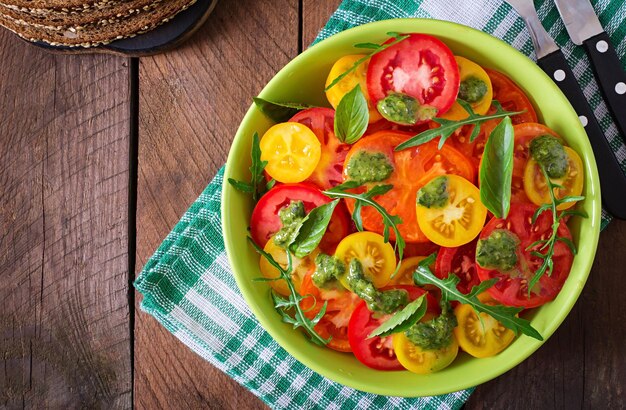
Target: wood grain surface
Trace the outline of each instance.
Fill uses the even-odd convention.
[[[132,386],[128,293],[128,271],[127,214],[129,107],[127,60],[103,56],[71,58],[53,56],[24,43],[2,29],[0,33],[0,85],[3,95],[0,101],[0,325],[0,408],[126,408],[130,406]]]
[[[128,284],[225,161],[232,138],[252,98],[280,68],[310,44],[341,0],[221,0],[203,28],[178,50],[140,60],[138,74],[130,69],[130,60],[108,56],[50,56],[0,30],[0,218],[0,409],[27,408],[264,409],[266,404],[184,346],[152,317],[139,310],[140,294],[128,298]],[[515,409],[626,408],[624,342],[626,335],[626,301],[621,290],[626,284],[626,222],[618,221],[603,232],[591,276],[571,314],[550,340],[526,361],[504,375],[477,388],[465,409]],[[137,192],[136,221],[133,217],[134,188]],[[136,137],[138,141],[137,159],[132,148]],[[138,95],[132,94],[132,84],[138,84]],[[136,239],[127,232],[136,225]],[[136,165],[138,173],[136,182],[132,171]]]
[[[234,2],[220,1],[207,23],[188,43],[174,52],[141,60],[139,75],[139,169],[137,215],[137,272],[141,268],[186,209],[199,195],[216,172],[225,162],[229,147],[241,119],[250,105],[252,99],[277,71],[298,53],[298,1],[282,1],[278,8],[273,0],[242,0]],[[204,361],[178,341],[150,316],[138,312],[136,319],[135,346],[135,395],[137,408],[177,407],[226,409],[263,408],[262,402],[223,373]]]

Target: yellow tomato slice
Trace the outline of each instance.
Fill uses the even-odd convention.
[[[578,196],[582,193],[584,176],[582,160],[578,154],[574,150],[569,147],[564,147],[569,163],[568,171],[563,178],[551,179],[552,182],[564,188],[555,188],[554,193],[557,198],[562,198],[565,196]],[[531,157],[528,161],[524,170],[524,176],[523,180],[525,192],[527,196],[534,204],[539,205],[551,203],[547,185],[545,178],[537,162]],[[566,202],[557,207],[558,210],[563,210],[572,207],[576,202]]]
[[[458,344],[454,335],[452,337],[452,341],[450,345],[441,349],[431,350],[425,350],[414,344],[402,332],[393,334],[392,338],[393,348],[399,362],[408,370],[414,373],[421,374],[426,374],[435,372],[443,369],[452,363],[458,354]]]
[[[383,118],[378,112],[375,106],[371,105],[367,87],[367,71],[369,60],[361,64],[354,70],[352,71],[326,92],[327,99],[332,106],[335,109],[345,94],[351,91],[358,85],[359,85],[368,103],[369,111],[369,123],[375,122]],[[329,73],[326,83],[326,87],[332,83],[336,78],[350,69],[354,65],[356,61],[366,56],[364,55],[346,55],[335,62]]]
[[[468,59],[459,56],[455,56],[459,69],[461,82],[471,77],[474,77],[485,82],[487,86],[487,91],[484,97],[480,100],[470,104],[475,113],[482,115],[486,114],[489,109],[490,108],[493,96],[493,88],[490,77],[481,66]],[[457,121],[468,118],[468,113],[455,101],[450,109],[440,117],[450,120]]]
[[[481,202],[479,189],[466,179],[456,175],[445,175],[448,180],[447,187],[449,198],[445,206],[428,208],[416,203],[417,220],[420,228],[428,239],[438,245],[448,247],[457,247],[470,242],[479,234],[483,227],[487,213],[487,209]]]
[[[456,307],[454,311],[458,324],[454,329],[454,333],[461,348],[472,356],[480,358],[494,356],[509,346],[515,337],[515,335],[513,331],[505,327],[498,321],[486,313],[481,312],[479,318],[475,311],[470,305],[461,304]],[[482,302],[488,304],[494,304],[487,302]]]
[[[312,253],[301,259],[292,255],[292,273],[291,277],[296,291],[299,292],[302,281],[304,277],[309,270],[314,269],[314,262],[319,250],[315,249]],[[264,247],[264,251],[270,254],[273,258],[281,267],[286,268],[288,263],[286,251],[274,243],[273,239],[270,239]],[[269,279],[280,277],[280,273],[275,267],[271,265],[265,257],[261,255],[259,265],[262,276]],[[267,282],[276,292],[284,296],[290,296],[290,290],[284,278],[279,280],[271,281]]]
[[[346,237],[339,243],[335,252],[335,256],[339,259],[343,261],[348,265],[353,258],[358,259],[363,266],[364,274],[373,283],[376,288],[381,288],[388,284],[391,275],[394,271],[396,266],[396,257],[393,247],[388,243],[384,242],[384,237],[376,233],[363,231],[351,234]],[[344,276],[339,278],[343,286],[350,289]]]
[[[261,159],[268,162],[265,171],[278,182],[289,183],[302,182],[312,174],[320,160],[321,154],[321,145],[317,137],[312,130],[302,124],[294,122],[287,122],[273,125],[263,136],[260,141]]]
[[[413,273],[416,269],[421,261],[427,257],[423,256],[413,256],[415,257],[410,257],[401,261],[400,267],[398,271],[394,277],[389,281],[388,285],[414,285],[413,277]]]

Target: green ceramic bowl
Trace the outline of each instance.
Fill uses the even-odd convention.
[[[358,42],[381,42],[387,38],[386,33],[391,31],[428,33],[444,41],[455,54],[464,56],[482,65],[505,73],[521,86],[533,102],[541,121],[559,133],[583,157],[585,173],[584,203],[580,205],[589,215],[588,219],[575,218],[570,227],[578,250],[569,276],[558,298],[531,313],[532,325],[547,339],[562,322],[575,303],[586,281],[594,258],[600,230],[601,204],[598,174],[591,146],[575,112],[559,89],[534,62],[505,43],[487,34],[471,28],[448,22],[420,19],[403,19],[376,22],[342,32],[308,49],[284,67],[264,88],[259,96],[276,101],[295,101],[328,107],[323,90],[327,75],[334,61],[343,55],[360,52],[352,47]],[[541,346],[542,342],[522,335],[500,354],[491,358],[477,359],[461,352],[453,364],[440,372],[429,375],[418,375],[405,371],[385,372],[373,370],[361,364],[352,355],[340,353],[308,343],[301,334],[282,322],[272,305],[267,284],[252,280],[260,275],[258,265],[259,257],[246,242],[247,229],[252,209],[251,199],[225,183],[223,187],[222,212],[225,243],[234,276],[244,297],[261,324],[283,348],[309,368],[341,384],[364,391],[382,395],[412,397],[443,394],[478,385],[496,377],[516,366]],[[262,135],[272,124],[255,108],[251,107],[244,118],[234,139],[226,165],[225,178],[249,179],[251,137],[255,131]]]

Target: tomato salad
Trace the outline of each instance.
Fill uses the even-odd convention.
[[[230,180],[234,186],[258,199],[250,220],[250,242],[261,255],[260,270],[284,321],[303,328],[311,341],[341,352],[350,352],[365,365],[380,370],[407,370],[422,374],[441,370],[453,362],[460,349],[475,357],[490,357],[504,350],[520,332],[541,339],[541,335],[524,319],[522,310],[538,307],[555,299],[568,276],[576,249],[566,222],[573,216],[586,216],[572,207],[583,198],[583,167],[580,157],[558,134],[539,122],[527,95],[506,75],[454,54],[442,41],[429,35],[390,33],[391,39],[379,45],[370,43],[357,45],[371,53],[341,57],[330,70],[325,92],[332,109],[254,99],[260,109],[277,121],[261,138],[254,134],[250,183]]]

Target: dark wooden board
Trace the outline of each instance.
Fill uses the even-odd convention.
[[[241,0],[219,2],[207,24],[180,48],[169,53],[141,59],[139,78],[139,168],[137,218],[137,272],[141,268],[186,209],[198,196],[225,161],[230,144],[240,122],[252,99],[278,70],[298,53],[298,0]],[[264,408],[264,404],[252,394],[184,346],[151,317],[137,309],[135,339],[135,399],[138,408],[213,408],[217,409]]]
[[[132,391],[128,295],[127,208],[129,125],[128,60],[110,56],[54,56],[19,41],[7,31],[0,33],[0,81],[3,96],[0,100],[0,290],[0,408],[130,408]]]
[[[35,42],[34,44],[48,51],[65,54],[84,54],[97,53],[112,54],[133,57],[153,55],[167,51],[180,45],[189,38],[205,23],[215,6],[218,0],[197,0],[197,2],[177,15],[170,21],[157,27],[151,31],[129,38],[117,40],[105,45],[90,48],[58,46],[53,46],[44,42]]]

